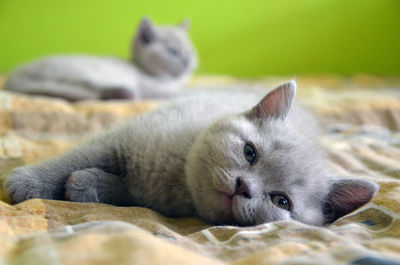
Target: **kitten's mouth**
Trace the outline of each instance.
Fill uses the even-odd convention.
[[[225,191],[218,191],[222,196],[224,201],[225,201],[228,208],[232,211],[235,206],[234,203],[237,207],[237,202],[235,203],[234,198],[240,194],[236,191],[232,193],[228,193]]]
[[[231,195],[225,192],[221,191],[218,192],[222,195],[224,201],[226,202],[227,206],[229,206],[230,209],[232,206],[233,200],[233,196],[234,198],[235,194]]]
[[[231,222],[231,224],[235,225],[243,223],[238,221],[237,216],[235,216],[235,210],[237,213],[239,206],[240,208],[240,203],[238,202],[237,193],[230,194],[224,191],[218,191],[218,192],[221,196],[222,197],[223,205],[221,210],[226,213],[229,217],[229,221],[226,222]]]

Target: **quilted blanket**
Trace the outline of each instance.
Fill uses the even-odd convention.
[[[13,206],[2,188],[0,195],[0,264],[237,264],[400,264],[400,79],[365,76],[344,77],[332,76],[313,77],[305,76],[296,78],[299,84],[299,99],[318,119],[323,129],[322,144],[330,159],[332,170],[341,175],[375,180],[381,187],[379,193],[369,204],[325,227],[316,227],[293,221],[280,221],[251,227],[215,226],[196,218],[185,218],[171,219],[149,209],[137,207],[117,207],[103,204],[79,203],[34,199]],[[98,132],[141,113],[153,110],[161,102],[84,102],[72,104],[62,100],[29,96],[0,91],[0,169],[4,180],[13,167],[33,163],[60,153]],[[213,89],[267,89],[288,78],[278,77],[255,80],[239,80],[228,77],[200,77],[193,78],[189,87],[192,91]]]

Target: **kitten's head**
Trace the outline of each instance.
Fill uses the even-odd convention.
[[[296,83],[292,81],[280,86],[268,94],[252,109],[244,113],[220,119],[207,129],[196,142],[190,152],[186,166],[187,182],[198,213],[201,217],[215,223],[250,225],[279,220],[297,220],[304,223],[318,225],[329,223],[367,203],[377,193],[378,185],[364,180],[344,179],[331,176],[324,161],[324,157],[315,139],[311,139],[307,134],[307,124],[304,124],[304,132],[295,129],[289,121],[296,90]]]
[[[197,67],[197,53],[188,34],[189,24],[186,20],[176,26],[156,26],[147,18],[143,18],[140,24],[132,46],[133,58],[136,65],[142,70],[153,76],[165,78],[176,78],[192,72]]]

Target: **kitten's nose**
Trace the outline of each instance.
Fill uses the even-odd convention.
[[[251,199],[252,197],[250,189],[248,184],[243,178],[239,177],[238,177],[236,181],[236,187],[234,195],[240,195],[245,197],[246,198]]]

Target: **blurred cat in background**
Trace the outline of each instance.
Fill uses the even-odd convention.
[[[128,99],[165,98],[175,95],[188,79],[197,66],[197,53],[188,35],[189,24],[186,20],[176,26],[155,26],[150,19],[145,17],[141,22],[131,47],[133,58],[129,61],[112,57],[102,57],[86,55],[63,55],[44,58],[24,65],[14,71],[5,84],[6,90],[30,94],[64,98],[70,101],[105,99]]]

